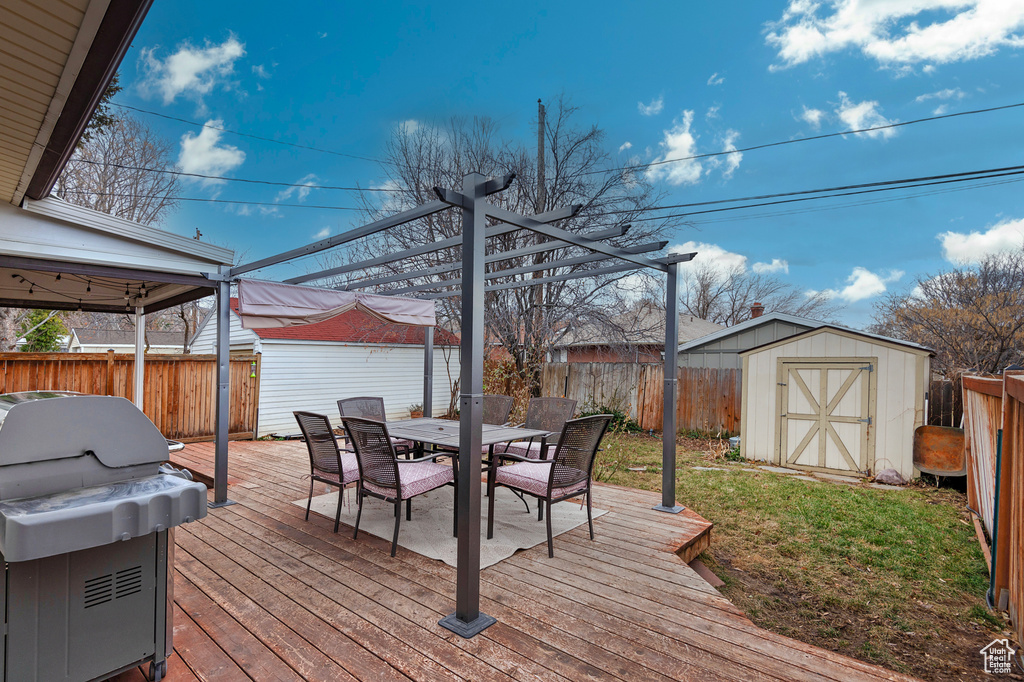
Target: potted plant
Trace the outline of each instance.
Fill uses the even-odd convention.
[[[423,408],[422,404],[416,404],[409,405],[410,418],[414,419],[423,417]]]

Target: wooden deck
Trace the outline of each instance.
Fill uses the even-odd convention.
[[[436,622],[454,609],[455,569],[400,548],[396,559],[389,556],[390,543],[365,533],[355,542],[347,525],[334,535],[332,520],[316,515],[304,522],[304,510],[290,503],[307,495],[308,459],[300,442],[231,442],[229,451],[232,506],[211,510],[206,519],[176,529],[175,654],[169,661],[169,680],[500,680],[838,680],[909,679],[882,669],[761,630],[673,553],[680,547],[706,541],[710,524],[693,513],[671,516],[651,509],[660,499],[652,493],[602,485],[595,490],[595,506],[610,512],[595,520],[596,541],[589,541],[585,525],[555,539],[555,559],[548,559],[543,544],[482,571],[481,609],[499,622],[470,641],[441,628]],[[211,467],[213,444],[190,444],[175,460],[202,469]],[[120,675],[119,682],[143,679],[139,671]]]

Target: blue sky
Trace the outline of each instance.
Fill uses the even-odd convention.
[[[222,133],[203,124],[370,159],[379,158],[394,128],[406,121],[437,124],[454,115],[491,117],[504,136],[535,140],[536,100],[566,95],[581,109],[577,121],[602,127],[615,163],[649,162],[1023,102],[1024,4],[1017,0],[934,0],[745,2],[543,3],[299,3],[289,12],[278,2],[229,3],[156,0],[124,61],[118,103],[192,121],[200,126],[139,113],[140,118],[174,142],[181,168],[201,174],[336,186],[372,186],[383,178],[379,163]],[[844,306],[839,319],[852,326],[866,325],[878,296],[908,288],[915,277],[1024,243],[1024,198],[1016,181],[989,186],[951,185],[927,196],[910,196],[910,190],[697,217],[671,237],[673,246],[696,250],[719,265],[768,271],[805,291],[826,291]],[[674,204],[1020,165],[1024,107],[654,167],[650,177]],[[301,245],[360,224],[353,211],[286,207],[279,204],[356,207],[353,193],[189,180],[181,196],[266,203],[270,206],[184,202],[163,227],[233,248],[250,260]],[[312,264],[300,263],[269,275],[282,277],[303,272]]]

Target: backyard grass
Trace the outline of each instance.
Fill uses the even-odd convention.
[[[719,589],[762,628],[929,680],[975,679],[982,676],[980,649],[1008,629],[1004,621],[984,608],[989,577],[962,494],[954,489],[921,486],[892,492],[863,486],[799,480],[790,475],[757,470],[751,462],[730,462],[724,457],[727,446],[717,441],[682,438],[677,449],[677,500],[714,523],[711,549],[700,557],[727,584]],[[613,434],[607,437],[594,474],[599,480],[639,488],[660,490],[661,440],[647,436]],[[717,467],[724,470],[696,471],[693,466]]]

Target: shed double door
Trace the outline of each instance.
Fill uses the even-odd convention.
[[[779,361],[778,373],[779,377],[776,462],[784,466],[845,474],[869,474],[874,465],[875,358],[852,359]]]

